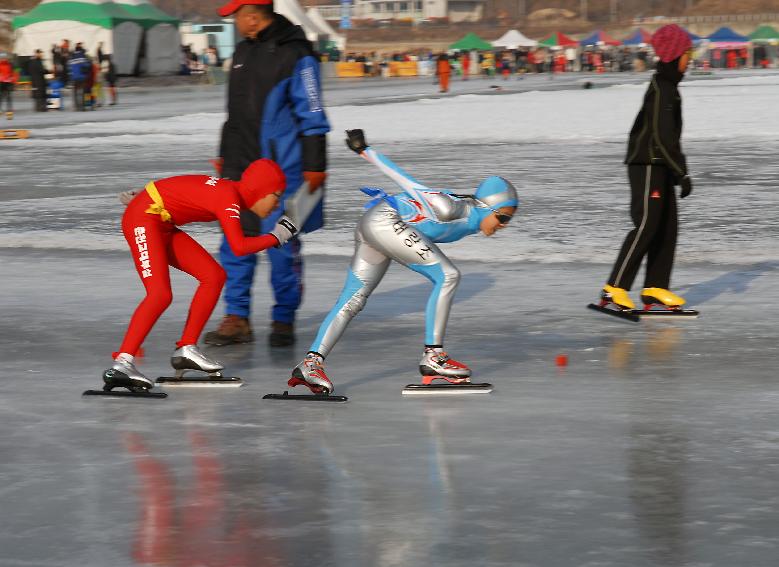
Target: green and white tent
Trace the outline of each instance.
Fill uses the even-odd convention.
[[[177,73],[180,69],[181,59],[181,40],[178,28],[179,21],[153,5],[147,0],[117,0],[116,4],[140,22],[144,29],[143,40],[141,52],[141,71],[146,74],[156,75]]]
[[[180,54],[180,43],[176,20],[145,2],[138,0],[125,0],[133,4],[122,4],[100,0],[80,0],[75,1],[45,0],[30,11],[15,18],[12,22],[15,38],[14,50],[18,55],[33,56],[35,49],[41,49],[48,59],[53,45],[60,45],[64,39],[70,40],[72,46],[80,41],[90,55],[95,55],[100,42],[105,54],[111,54],[119,74],[132,74],[137,70],[140,57],[141,70],[151,74],[175,73],[179,70]]]
[[[98,43],[102,42],[104,52],[112,54],[118,73],[129,74],[134,71],[143,34],[143,28],[136,18],[114,3],[97,0],[64,1],[56,0],[44,0],[29,12],[13,18],[12,24],[15,34],[14,50],[18,55],[33,56],[35,49],[41,49],[49,59],[52,45],[60,45],[64,39],[70,40],[71,46],[80,41],[89,53],[96,54]]]

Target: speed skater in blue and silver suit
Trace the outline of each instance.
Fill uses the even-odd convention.
[[[454,295],[460,279],[460,272],[436,244],[454,242],[481,231],[486,237],[505,227],[516,212],[518,200],[514,186],[503,177],[490,176],[480,184],[473,195],[460,195],[446,189],[431,189],[410,176],[388,158],[367,145],[363,130],[349,130],[346,142],[350,149],[377,167],[402,188],[402,194],[389,195],[379,188],[364,187],[361,191],[374,198],[368,205],[355,230],[355,250],[342,293],[320,327],[305,359],[293,370],[288,386],[305,385],[315,394],[330,394],[334,386],[325,373],[323,362],[383,277],[393,260],[426,277],[433,283],[433,289],[427,303],[424,352],[419,366],[425,385],[439,378],[452,383],[469,382],[471,371],[466,365],[449,357],[444,349],[445,332]]]

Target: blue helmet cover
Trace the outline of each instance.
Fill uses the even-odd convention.
[[[518,206],[518,198],[516,189],[512,183],[502,177],[496,176],[490,176],[480,183],[476,190],[475,194],[476,198],[492,208],[497,210],[503,207],[514,207]]]

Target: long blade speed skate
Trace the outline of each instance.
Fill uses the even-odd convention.
[[[309,389],[313,394],[301,395],[289,394],[287,390],[282,394],[266,394],[263,399],[289,400],[310,401],[343,402],[347,401],[348,397],[332,395],[334,387],[324,370],[323,357],[315,352],[309,352],[301,363],[294,368],[288,381],[288,387],[304,386]]]
[[[590,309],[620,318],[627,321],[636,322],[641,320],[634,309],[623,309],[602,300],[599,304],[592,303],[587,306]]]
[[[87,390],[81,395],[90,396],[130,397],[141,398],[166,398],[167,394],[163,392],[151,392],[152,382],[137,370],[131,362],[117,360],[112,368],[105,371],[103,375],[104,385],[103,390]],[[113,391],[114,388],[124,388],[124,390]]]
[[[166,388],[171,387],[239,387],[243,385],[242,379],[238,377],[228,377],[222,375],[223,365],[219,362],[211,359],[199,350],[196,345],[187,345],[176,350],[171,358],[171,364],[176,374],[172,377],[160,377],[156,380],[156,384]],[[193,376],[186,376],[186,372],[193,372],[206,373]]]
[[[408,384],[402,391],[402,395],[452,395],[475,394],[487,394],[491,393],[493,389],[493,385],[489,383],[474,383],[468,382],[452,383],[427,384]]]
[[[699,313],[697,310],[667,307],[663,306],[655,306],[645,305],[644,310],[635,310],[634,313],[642,319],[673,319],[677,318],[686,319],[694,319],[698,317]]]
[[[644,305],[644,310],[637,310],[634,312],[642,318],[697,318],[699,312],[695,310],[681,308],[686,302],[683,298],[672,292],[666,289],[660,288],[646,288],[642,291],[641,298]]]
[[[348,398],[345,396],[325,394],[319,394],[301,395],[289,394],[287,390],[280,394],[267,394],[263,396],[263,399],[299,401],[333,402],[338,403],[342,403],[348,401]]]

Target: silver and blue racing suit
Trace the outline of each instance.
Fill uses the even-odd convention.
[[[390,196],[380,189],[364,188],[364,192],[375,197],[355,228],[355,250],[343,290],[336,303],[322,324],[310,350],[326,357],[339,339],[353,317],[363,309],[368,298],[379,283],[393,260],[428,278],[434,285],[426,306],[425,345],[443,345],[446,327],[454,295],[460,279],[460,272],[435,243],[456,241],[479,231],[482,220],[496,209],[505,206],[516,206],[516,192],[509,182],[499,177],[489,177],[476,192],[478,199],[455,196],[451,191],[430,189],[414,179],[386,157],[369,147],[360,155],[376,166],[404,190],[401,194]]]

